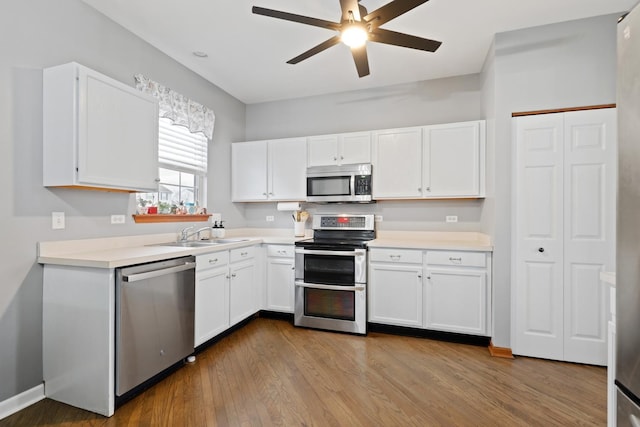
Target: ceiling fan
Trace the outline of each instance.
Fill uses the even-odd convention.
[[[394,0],[370,13],[360,4],[360,0],[339,0],[342,11],[341,21],[339,23],[255,6],[252,9],[252,13],[333,30],[340,33],[288,61],[289,64],[296,64],[341,42],[341,41],[350,47],[359,77],[370,75],[366,46],[366,41],[381,43],[432,52],[436,51],[440,47],[441,42],[383,29],[380,26],[422,4],[429,0]]]

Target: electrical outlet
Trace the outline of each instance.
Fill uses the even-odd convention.
[[[454,215],[449,215],[445,217],[446,222],[449,223],[457,223],[458,221],[458,217]]]
[[[273,222],[275,219],[273,215],[269,215],[267,216],[266,217],[266,221],[269,222]]]
[[[125,215],[111,215],[111,224],[124,224],[125,222]]]
[[[57,229],[65,229],[65,216],[64,212],[52,212],[52,229],[56,230]]]
[[[375,215],[374,219],[376,223],[377,222],[383,222],[383,215]]]

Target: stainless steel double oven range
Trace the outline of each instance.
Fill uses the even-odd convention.
[[[367,242],[375,238],[374,215],[326,214],[318,214],[313,217],[314,238],[295,242],[295,296],[294,325],[299,326],[358,334],[366,334],[367,308]]]

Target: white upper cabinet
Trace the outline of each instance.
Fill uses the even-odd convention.
[[[236,143],[232,144],[232,201],[236,202],[251,201],[297,201],[306,199],[306,138],[289,138],[269,141],[256,141]]]
[[[374,131],[373,148],[373,199],[459,198],[484,197],[485,171],[485,126],[484,121],[467,122],[427,126],[420,128],[410,128]]]
[[[469,122],[424,127],[423,134],[423,197],[479,197],[484,196],[484,139],[485,129],[484,122],[475,121]]]
[[[372,180],[372,193],[374,199],[395,199],[418,198],[422,196],[422,128],[402,128],[374,132]]]
[[[70,63],[43,70],[43,186],[107,189],[130,191],[157,191],[158,179],[158,104],[154,98],[122,83],[76,63]]]
[[[307,142],[308,158],[308,166],[346,165],[348,164],[371,163],[371,132],[355,132],[351,133],[333,135],[313,136],[309,137]]]
[[[253,141],[249,142],[237,143],[232,144],[232,201],[254,201],[267,200],[267,153],[268,141]]]
[[[283,201],[290,200],[297,201],[306,199],[306,149],[305,138],[290,138],[270,141],[268,149],[268,165],[269,172],[268,199]]]

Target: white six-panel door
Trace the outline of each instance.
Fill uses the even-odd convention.
[[[599,276],[600,271],[615,271],[615,218],[617,174],[616,125],[616,114],[614,109],[584,111],[565,115],[564,119],[565,141],[565,173],[564,178],[566,193],[564,208],[564,359],[575,362],[606,365],[607,353],[608,288],[602,285]]]
[[[615,109],[602,109],[521,117],[514,119],[516,133],[515,232],[514,333],[513,354],[585,363],[606,364],[606,311],[607,297],[599,280],[599,272],[613,268],[615,263],[615,190],[616,186]]]
[[[563,164],[563,121],[560,115],[541,115],[516,118],[516,150],[517,154],[516,179],[516,249],[515,320],[516,334],[512,351],[517,354],[555,359],[563,359],[563,310],[562,238]]]

